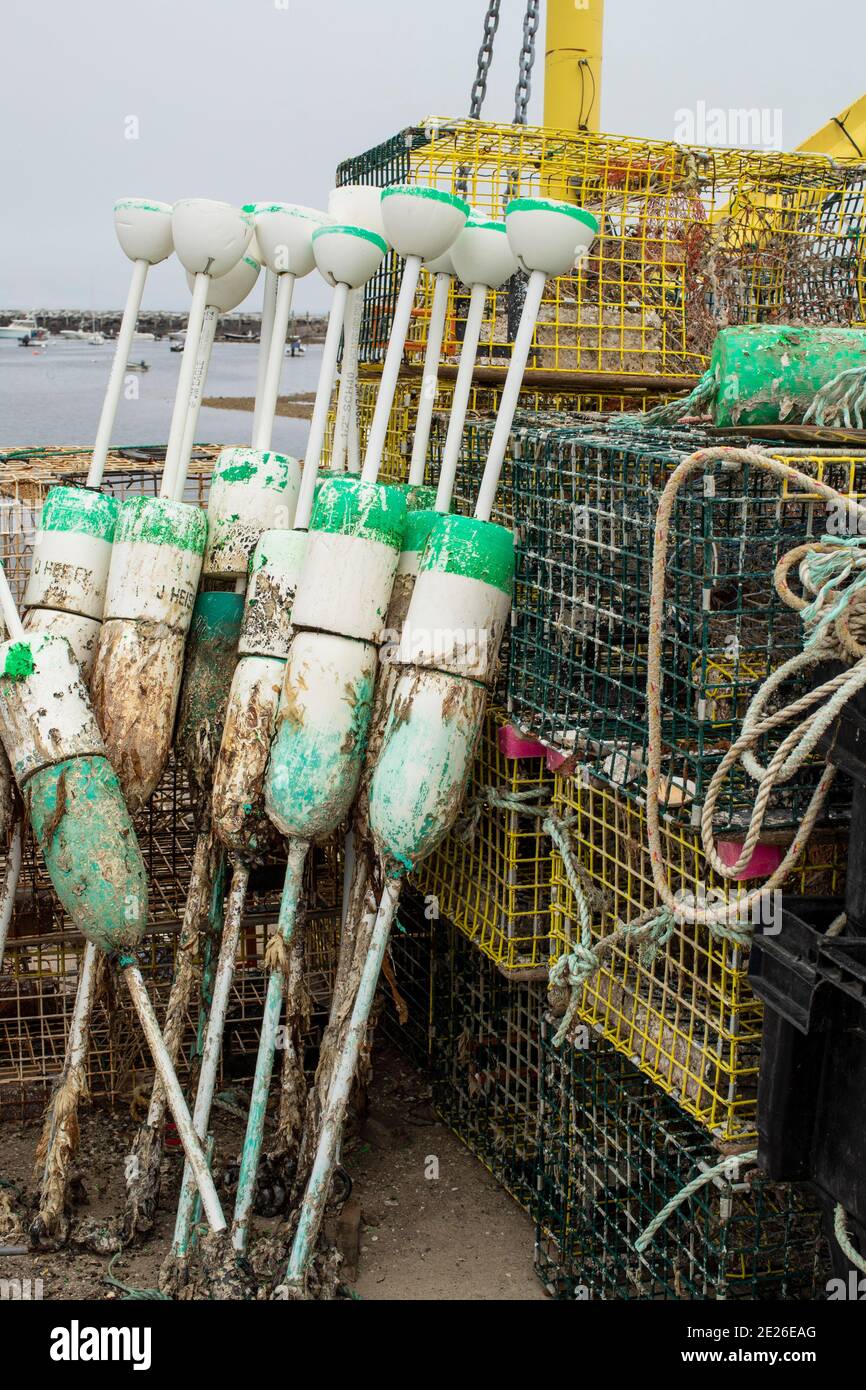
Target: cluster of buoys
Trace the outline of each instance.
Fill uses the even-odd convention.
[[[279,1021],[300,1009],[303,868],[309,847],[348,822],[348,892],[332,1010],[311,1103],[291,1107],[293,1132],[280,1137],[294,1156],[299,1221],[281,1296],[302,1296],[331,1181],[345,1110],[403,878],[444,837],[459,811],[511,602],[514,537],[490,517],[546,280],[574,268],[598,231],[592,216],[569,204],[536,197],[511,200],[502,223],[476,216],[460,196],[422,185],[335,189],[327,213],[279,202],[237,208],[200,199],[167,206],[125,198],[116,207],[121,244],[133,262],[133,276],[86,489],[53,489],[45,505],[22,626],[6,587],[0,590],[10,640],[0,652],[0,737],[59,897],[88,941],[63,1079],[81,1075],[95,963],[100,950],[125,975],[154,1054],[155,1086],[129,1169],[125,1235],[148,1228],[157,1195],[165,1106],[175,1118],[187,1159],[166,1282],[175,1288],[191,1252],[196,1191],[213,1232],[227,1228],[204,1153],[250,869],[285,836],[288,856],[279,914],[265,954],[268,977],[257,1060],[226,1261],[237,1260],[247,1250]],[[189,275],[192,299],[160,494],[117,502],[99,488],[147,268],[170,255],[173,246]],[[149,1004],[134,954],[147,920],[147,882],[129,814],[152,796],[173,745],[194,786],[198,839],[175,976],[162,1034]],[[214,469],[207,512],[183,498],[216,319],[248,294],[262,264],[267,268],[252,447],[223,450]],[[450,511],[487,296],[519,270],[528,274],[527,292],[473,517]],[[294,281],[316,267],[333,291],[304,464],[270,449]],[[407,485],[379,482],[386,436],[422,266],[435,277],[423,382]],[[355,399],[362,294],[390,251],[403,263],[374,411],[362,462]],[[216,914],[221,935],[197,1089],[190,1115],[174,1071],[198,933]],[[437,489],[423,486],[449,292],[456,280],[469,290],[469,306]],[[56,1097],[46,1125],[41,1231],[56,1227],[63,1206],[61,1129],[71,1104]],[[342,342],[343,350],[330,469],[320,469]],[[390,629],[403,632],[395,660],[384,662],[380,647]],[[232,869],[223,920],[223,857]]]

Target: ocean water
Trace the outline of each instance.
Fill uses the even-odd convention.
[[[43,349],[22,348],[16,341],[0,341],[0,448],[16,445],[93,444],[115,344],[91,345],[83,341],[51,338]],[[121,398],[113,435],[114,444],[163,444],[167,437],[181,356],[170,352],[169,339],[133,343],[132,361],[146,360],[151,370],[128,376],[129,398]],[[255,396],[258,344],[217,342],[214,346],[205,396]],[[196,441],[204,443],[249,445],[253,413],[202,407]],[[280,391],[284,395],[316,390],[322,346],[311,345],[304,356],[284,359]],[[304,456],[309,421],[276,416],[271,446],[297,456]]]

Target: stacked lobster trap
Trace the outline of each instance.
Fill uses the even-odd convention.
[[[770,1183],[748,1162],[739,1162],[735,1153],[723,1164],[704,1132],[626,1059],[596,1040],[583,1047],[553,1047],[549,1024],[543,1023],[539,1141],[536,1269],[549,1291],[558,1298],[597,1300],[663,1299],[775,1301],[815,1299],[825,1291],[829,1269],[819,1210],[814,1197],[804,1185]],[[651,1232],[647,1230],[683,1190],[703,1174],[709,1179]]]
[[[704,371],[717,329],[728,324],[760,322],[846,324],[866,317],[866,284],[862,275],[866,173],[862,161],[835,161],[816,155],[686,147],[671,142],[431,117],[339,166],[339,183],[418,183],[463,195],[482,216],[501,217],[510,198],[544,195],[567,199],[595,215],[600,234],[581,269],[547,283],[525,385],[591,391],[680,391]],[[514,280],[488,300],[478,359],[493,382],[504,372],[522,301]],[[396,297],[398,267],[391,254],[367,287],[361,343],[361,362],[378,362],[383,356]],[[446,364],[460,349],[469,296],[457,285],[450,294],[443,356]],[[406,350],[411,363],[423,354],[432,301],[432,276],[426,275]]]
[[[61,1068],[85,946],[58,902],[33,835],[27,830],[21,872],[0,981],[0,1117],[38,1118]],[[190,882],[196,836],[191,788],[180,764],[172,757],[150,803],[133,818],[148,877],[150,922],[139,961],[158,1009],[164,1008],[173,979],[182,918]],[[41,505],[51,485],[83,483],[90,453],[70,448],[6,450],[0,487],[0,560],[19,601],[27,580]],[[253,871],[226,1031],[222,1066],[225,1079],[252,1074],[266,980],[264,958],[268,931],[279,898],[280,866],[275,860]],[[110,972],[102,969],[98,978],[87,1062],[88,1090],[96,1100],[139,1102],[152,1081],[152,1065],[138,1021],[124,992],[113,989]],[[308,1037],[311,1053],[326,1019],[336,958],[342,891],[341,850],[331,841],[315,851],[307,875],[308,983],[312,1006]],[[104,488],[116,496],[158,494],[164,449],[143,446],[111,451]],[[184,1077],[201,1052],[207,1013],[207,995],[219,942],[205,943],[202,1000],[194,1000],[187,1012],[179,1063]],[[186,499],[206,507],[216,447],[197,447],[186,485]]]

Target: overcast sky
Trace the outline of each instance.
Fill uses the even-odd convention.
[[[429,115],[465,114],[487,0],[101,0],[0,0],[0,307],[119,307],[125,294],[129,267],[114,238],[111,206],[118,195],[145,195],[171,202],[185,196],[207,196],[237,202],[277,199],[324,206],[338,161]],[[759,107],[781,112],[782,147],[791,148],[866,90],[866,2],[859,0],[671,0],[606,0],[602,123],[606,131],[672,138],[679,109]],[[484,116],[511,119],[524,0],[505,0]],[[180,307],[188,301],[182,271],[174,259],[151,273],[144,302],[151,307]],[[329,295],[315,273],[297,287],[296,307],[323,307]],[[543,22],[529,120],[540,121],[543,72]],[[131,116],[138,121],[139,139],[125,139]]]

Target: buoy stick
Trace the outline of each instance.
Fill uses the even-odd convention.
[[[454,390],[435,503],[435,511],[448,512],[450,508],[471,389],[487,294],[487,285],[475,283],[471,289],[463,342]]]
[[[195,369],[197,353],[205,315],[210,277],[200,271],[196,274],[168,440],[160,496],[160,498],[181,501],[185,487],[188,459],[183,460],[182,451],[187,410]]]
[[[284,356],[284,351],[296,276],[289,271],[277,277],[277,287],[273,322],[261,402],[252,443],[253,448],[266,450],[270,448]]]
[[[233,864],[233,873],[214,983],[212,1002],[206,1030],[197,1090],[193,1112],[193,1123],[196,1133],[202,1142],[206,1136],[220,1059],[221,1047],[241,929],[244,902],[249,876],[249,867],[240,861]],[[175,1257],[183,1257],[188,1249],[197,1190],[194,1175],[189,1163],[185,1163],[174,1232],[172,1252]]]
[[[248,1241],[250,1216],[252,1209],[272,1072],[277,1029],[282,1009],[285,955],[293,935],[303,880],[303,873],[309,842],[291,838],[288,843],[288,858],[277,926],[269,944],[265,959],[270,969],[250,1106],[241,1162],[231,1236],[233,1248],[239,1252],[245,1252]]]
[[[261,413],[261,403],[273,329],[278,276],[272,269],[266,267],[262,308],[256,389],[251,438],[255,439],[258,424]]]
[[[435,275],[434,290],[429,322],[420,395],[418,405],[408,480],[410,487],[423,485],[433,411],[437,393],[439,364],[444,337],[450,289],[453,277],[446,273],[440,272]]]
[[[338,1144],[361,1046],[364,1039],[381,967],[399,901],[402,880],[389,879],[385,885],[350,1022],[348,1033],[340,1052],[329,1095],[313,1166],[301,1208],[285,1281],[297,1287],[303,1276],[317,1238],[330,1189]]]
[[[226,1223],[203,1149],[196,1135],[193,1124],[139,969],[132,960],[122,961],[123,974],[149,1047],[185,1152],[191,1165],[207,1219],[212,1231],[218,1233],[226,1229]]]
[[[349,292],[344,331],[339,386],[330,467],[332,473],[359,471],[358,463],[359,443],[358,439],[357,394],[358,358],[360,334],[364,305],[364,287]]]
[[[181,452],[181,456],[188,459],[192,455],[206,378],[210,363],[219,315],[219,311],[214,305],[208,305],[205,311],[202,329],[197,349],[189,398],[187,408]]]
[[[89,1045],[89,1026],[98,960],[96,944],[87,941],[80,972],[62,1072],[45,1112],[42,1131],[36,1154],[36,1165],[42,1164],[38,1213],[30,1228],[32,1239],[37,1243],[46,1236],[54,1233],[64,1212],[70,1164],[78,1145],[77,1115],[79,1098],[87,1093],[86,1064]]]
[[[133,270],[117,338],[108,384],[102,407],[86,483],[88,488],[98,488],[101,484],[117,411],[124,383],[125,374],[148,271],[150,267],[148,260],[138,259],[133,264]]]
[[[312,514],[316,482],[327,426],[327,420],[336,368],[349,288],[345,283],[337,283],[334,290],[322,358],[315,402],[310,427],[294,524],[294,530],[307,530]]]
[[[411,319],[411,314],[422,263],[420,256],[411,255],[406,257],[399,291],[395,308],[372,421],[368,435],[361,479],[366,482],[376,482],[378,475],[406,339]]]
[[[499,407],[480,486],[474,515],[477,519],[486,521],[490,519],[507,446],[517,406],[546,281],[544,271],[535,270],[530,274],[524,303],[505,382],[501,394]]]

